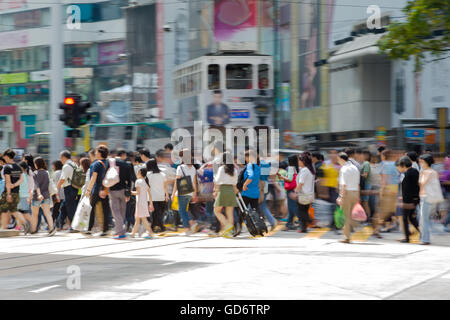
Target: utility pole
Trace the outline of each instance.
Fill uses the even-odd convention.
[[[50,162],[58,159],[59,152],[63,150],[65,136],[62,123],[59,118],[60,113],[59,104],[64,100],[63,57],[63,31],[64,25],[62,24],[63,20],[62,11],[63,9],[61,0],[55,0],[51,7],[52,35],[50,62],[51,73],[50,84],[50,105],[49,110],[51,135],[50,136]]]

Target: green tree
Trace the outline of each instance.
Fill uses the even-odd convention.
[[[402,10],[405,14],[407,20],[393,23],[388,26],[388,34],[381,39],[378,44],[381,51],[385,53],[392,59],[396,59],[409,60],[411,57],[415,59],[416,72],[421,71],[426,53],[429,53],[438,59],[442,57],[446,52],[450,52],[450,0],[413,0],[408,2],[407,6]]]

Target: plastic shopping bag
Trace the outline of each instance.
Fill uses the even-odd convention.
[[[79,203],[72,222],[72,229],[82,232],[86,232],[88,229],[90,216],[92,208],[92,207],[90,203],[90,199],[86,197],[83,197]]]
[[[174,196],[173,200],[171,204],[171,209],[174,211],[179,211],[179,207],[178,196]],[[190,210],[189,209],[189,202],[187,205],[186,211]]]
[[[345,215],[343,209],[339,206],[338,206],[335,211],[334,214],[334,218],[335,224],[338,229],[341,229],[345,224]]]
[[[360,222],[364,222],[367,220],[367,216],[361,204],[359,203],[357,203],[354,207],[351,214],[352,220],[354,220]]]

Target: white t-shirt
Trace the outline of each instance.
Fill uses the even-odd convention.
[[[314,194],[314,176],[308,168],[304,167],[305,168],[301,168],[299,173],[297,176],[297,185],[302,184],[303,184],[302,188],[300,192],[300,193],[305,194]]]
[[[150,189],[151,191],[152,201],[165,201],[165,197],[164,184],[166,183],[167,179],[165,174],[161,172],[159,173],[154,173],[150,172],[146,174],[149,181]]]
[[[62,172],[60,179],[63,180],[64,180],[64,182],[62,186],[64,188],[71,185],[71,180],[73,175],[74,169],[75,166],[76,168],[76,165],[71,159],[67,160],[63,167]]]
[[[341,167],[339,175],[339,183],[340,185],[344,185],[346,186],[346,190],[351,191],[359,191],[360,175],[358,168],[349,161],[345,164],[345,165]]]
[[[194,185],[195,181],[194,179],[197,173],[195,167],[193,166],[188,167],[187,165],[183,164],[179,166],[178,165],[176,172],[176,176],[179,177],[187,176],[191,176],[192,185],[193,183]],[[193,193],[189,193],[191,194],[186,194],[186,196],[193,196]],[[177,193],[178,195],[178,190]]]
[[[176,179],[176,171],[174,168],[167,164],[158,164],[158,168],[159,168],[161,172],[165,174],[166,178],[167,181]],[[171,195],[173,190],[173,180],[172,182],[168,184],[168,191],[169,195]]]
[[[230,176],[229,174],[225,173],[225,166],[221,166],[218,170],[218,172],[216,176],[214,176],[214,183],[218,185],[235,185],[237,184],[238,176],[238,171],[235,167],[234,171],[234,175]]]

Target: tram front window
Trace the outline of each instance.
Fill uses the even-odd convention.
[[[252,69],[252,65],[248,64],[230,64],[226,66],[226,85],[227,89],[253,89]]]
[[[208,88],[209,90],[213,90],[220,89],[220,66],[217,64],[212,64],[208,66]]]

